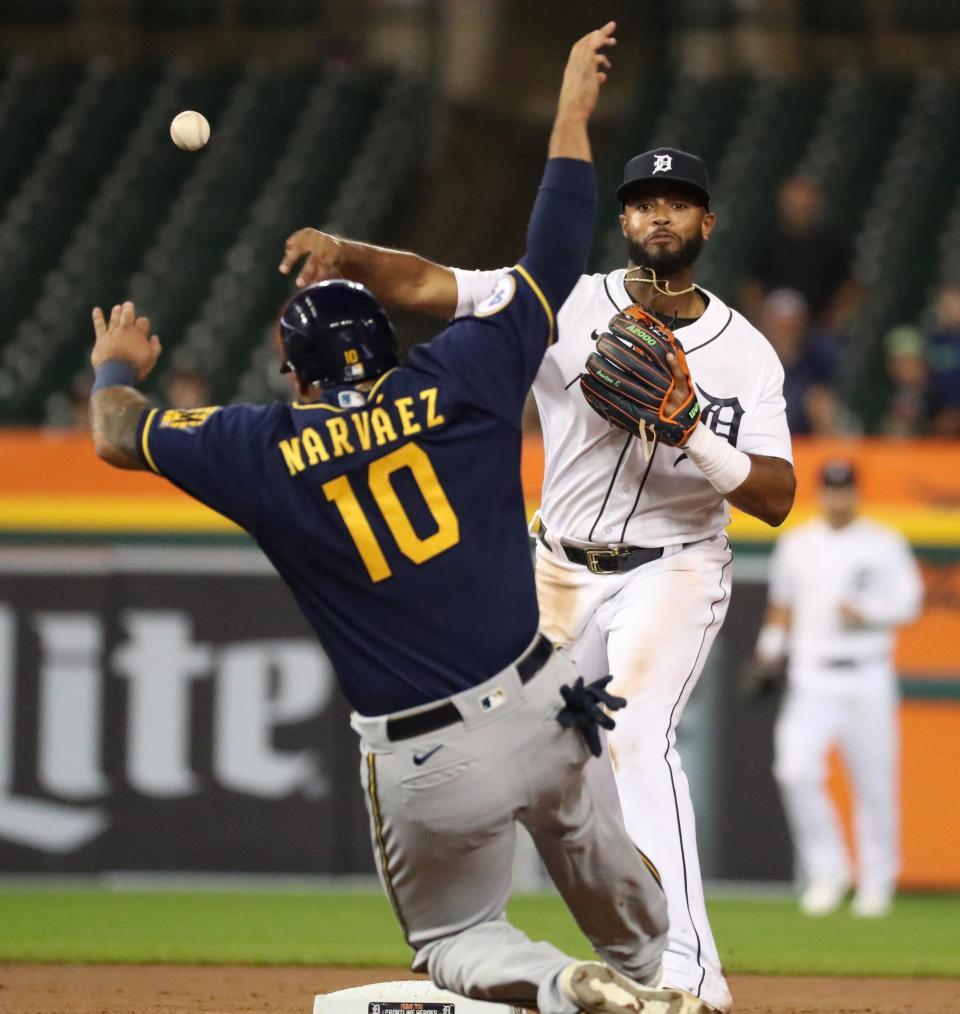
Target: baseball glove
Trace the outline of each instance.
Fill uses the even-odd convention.
[[[632,306],[610,319],[609,332],[598,334],[595,351],[586,360],[586,372],[580,376],[581,391],[590,406],[610,423],[646,440],[648,428],[661,441],[672,446],[682,446],[699,420],[700,408],[683,351],[671,330],[638,306]],[[677,384],[667,356],[671,353],[676,357],[676,363],[686,382],[688,393],[679,405],[668,406]]]

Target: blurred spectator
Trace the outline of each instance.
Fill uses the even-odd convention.
[[[887,373],[894,387],[889,408],[882,429],[887,435],[899,437],[912,437],[921,434],[926,429],[928,368],[924,338],[919,329],[910,325],[901,325],[891,330],[885,340]]]
[[[941,290],[936,303],[934,329],[927,337],[927,358],[929,366],[928,398],[930,413],[930,432],[936,436],[955,437],[960,436],[960,283],[952,283]]]
[[[839,430],[838,408],[831,386],[835,372],[836,352],[832,339],[823,333],[811,329],[811,314],[804,297],[796,290],[780,289],[770,293],[761,304],[760,329],[772,344],[779,357],[785,372],[784,390],[788,425],[793,435],[833,435]]]
[[[166,385],[166,401],[171,407],[186,409],[205,407],[211,405],[211,393],[209,384],[206,378],[194,371],[182,369],[175,371],[169,375]]]
[[[837,331],[862,300],[862,289],[850,276],[852,252],[850,241],[824,221],[824,195],[821,186],[812,179],[799,176],[785,180],[779,189],[776,220],[766,235],[753,246],[751,262],[747,266],[747,276],[741,284],[740,299],[742,310],[751,321],[758,322],[764,297],[773,290],[784,288],[796,290],[805,298],[815,322],[830,331]]]

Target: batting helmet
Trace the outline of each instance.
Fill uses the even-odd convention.
[[[295,295],[284,305],[279,322],[280,338],[284,363],[280,372],[295,371],[300,381],[325,386],[352,384],[377,377],[399,364],[396,335],[387,314],[370,292],[361,284],[339,279],[312,284]]]

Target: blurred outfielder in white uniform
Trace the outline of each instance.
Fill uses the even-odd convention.
[[[827,790],[827,756],[832,745],[839,745],[852,782],[855,805],[855,833],[859,867],[853,913],[862,916],[882,916],[889,910],[899,869],[897,786],[898,751],[897,694],[893,655],[895,627],[915,618],[922,600],[922,581],[908,544],[897,532],[857,515],[856,475],[848,463],[837,461],[824,468],[821,491],[823,515],[786,533],[778,542],[771,561],[768,615],[757,646],[758,661],[770,671],[785,653],[788,658],[786,691],[775,731],[775,775],[780,787],[804,885],[800,905],[808,915],[826,914],[839,906],[852,883],[852,869],[834,808]]]
[[[630,159],[617,195],[629,256],[629,268],[582,277],[558,315],[558,341],[547,353],[533,387],[542,422],[546,457],[536,569],[542,631],[571,654],[585,675],[613,673],[615,690],[630,701],[609,741],[624,818],[633,841],[660,871],[668,901],[670,932],[663,964],[664,983],[692,992],[718,1011],[729,1010],[731,999],[707,917],[699,869],[694,817],[687,781],[675,745],[677,723],[696,684],[729,604],[731,552],[723,529],[729,519],[727,500],[773,525],[781,523],[791,507],[795,485],[782,389],[783,371],[771,346],[755,328],[714,294],[693,285],[693,265],[714,224],[706,170],[699,157],[663,147]],[[583,399],[577,383],[596,336],[619,310],[638,302],[676,331],[700,398],[701,420],[683,448],[644,442],[600,418]],[[467,314],[492,293],[505,270],[471,272],[445,268],[408,253],[384,250],[304,229],[289,239],[295,251],[309,253],[303,283],[335,273],[366,283],[387,304],[441,314]]]

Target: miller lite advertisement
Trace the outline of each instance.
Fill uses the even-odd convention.
[[[254,550],[197,551],[174,548],[148,551],[33,550],[21,568],[6,555],[0,574],[0,869],[13,872],[131,870],[370,873],[373,869],[363,798],[358,779],[359,749],[329,662],[281,582]]]

